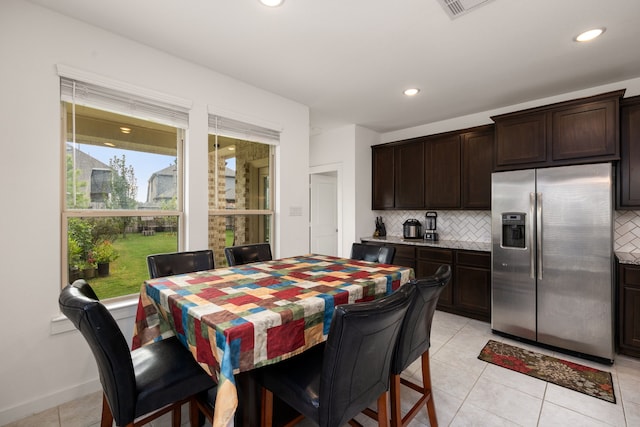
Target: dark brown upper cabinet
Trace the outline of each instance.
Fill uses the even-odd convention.
[[[621,137],[621,157],[618,170],[618,188],[617,207],[622,209],[627,208],[640,208],[640,96],[635,96],[621,100],[621,127],[620,131]]]
[[[415,141],[410,143],[401,145],[394,147],[395,173],[395,206],[399,208],[421,208],[425,205],[424,194],[425,181],[424,147],[423,141]]]
[[[460,184],[461,180],[460,166],[461,158],[461,150],[460,135],[455,134],[438,137],[434,137],[429,139],[425,144],[425,158],[424,162],[426,166],[425,176],[426,186],[426,195],[425,193],[426,207],[432,209],[453,209],[460,208],[461,192]]]
[[[394,148],[389,146],[375,146],[372,151],[372,205],[373,209],[391,209],[395,207],[394,198]]]
[[[462,209],[479,210],[486,210],[491,209],[491,175],[493,167],[494,125],[476,128],[478,129],[462,134],[461,140],[462,166]]]
[[[415,139],[397,143],[381,145],[372,147],[372,208],[376,210],[397,209],[420,209],[424,207],[424,151],[422,139]]]
[[[463,209],[486,210],[491,208],[491,175],[493,168],[494,125],[486,125],[430,137],[425,140],[425,149],[426,209]]]
[[[547,159],[547,134],[546,129],[547,113],[531,113],[522,115],[496,117],[492,118],[496,123],[495,163],[498,169],[506,168],[513,166],[536,164],[543,165]]]
[[[618,160],[620,156],[619,141],[619,102],[625,90],[621,90],[598,95],[491,117],[496,124],[495,151],[495,170],[509,170]]]
[[[491,199],[491,176],[493,161],[493,152],[494,124],[406,140],[372,147],[373,170],[372,187],[372,205],[374,210],[395,209],[490,209]]]

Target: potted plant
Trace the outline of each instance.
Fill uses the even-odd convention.
[[[111,242],[107,240],[104,240],[95,246],[92,252],[93,258],[94,258],[98,268],[98,274],[101,278],[109,275],[109,268],[110,262],[114,261],[120,256],[114,248]]]
[[[81,273],[80,268],[82,257],[82,249],[76,240],[70,237],[68,239],[68,269],[69,271],[68,282],[71,283],[80,278]]]
[[[96,269],[96,263],[90,254],[88,258],[84,260],[79,263],[79,269],[82,273],[82,278],[89,279],[95,277]]]

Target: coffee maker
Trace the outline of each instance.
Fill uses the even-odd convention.
[[[438,235],[436,231],[437,225],[437,213],[433,211],[428,211],[430,212],[426,212],[425,219],[425,230],[424,239],[428,241],[438,241]]]

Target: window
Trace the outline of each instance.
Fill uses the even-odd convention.
[[[86,278],[101,299],[118,297],[138,293],[144,280],[148,278],[146,256],[153,253],[170,252],[179,250],[182,225],[182,147],[188,116],[186,108],[63,77],[61,81],[62,135],[62,162],[64,174],[62,223],[63,243],[63,283],[71,283],[78,278]]]
[[[216,265],[227,265],[224,255],[224,247],[244,244],[264,242],[272,243],[273,213],[273,178],[273,148],[279,141],[279,132],[219,116],[209,116],[209,247],[213,249]]]

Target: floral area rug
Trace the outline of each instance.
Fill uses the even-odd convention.
[[[481,360],[515,371],[591,396],[613,403],[616,401],[613,389],[611,373],[582,365],[495,341],[489,340],[477,358]]]

